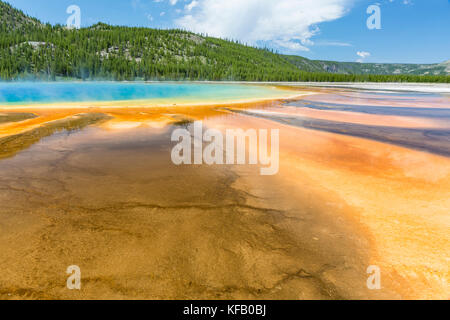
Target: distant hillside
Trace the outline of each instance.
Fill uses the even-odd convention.
[[[300,57],[280,55],[269,50],[259,49],[234,42],[200,35],[180,30],[164,30],[111,26],[100,23],[88,28],[77,30],[69,30],[63,26],[44,24],[5,3],[0,1],[0,80],[23,79],[38,79],[53,80],[67,78],[88,79],[135,80],[222,80],[245,81],[395,81],[424,82],[450,82],[450,76],[419,76],[415,73],[397,74],[397,68],[402,73],[406,70],[399,67],[390,67],[394,75],[388,75],[380,69],[380,75],[371,74],[378,72],[373,65],[314,61]]]
[[[342,74],[356,74],[389,75],[403,74],[414,75],[450,75],[450,60],[439,64],[393,64],[371,63],[345,62],[324,61],[318,60],[310,60],[303,57],[295,56],[284,56],[291,63],[297,66],[299,69],[312,72],[328,72]]]
[[[12,7],[10,4],[0,1],[0,24],[3,25],[3,29],[11,30],[14,29],[22,29],[28,27],[36,27],[42,25],[37,19],[27,16],[23,12]]]

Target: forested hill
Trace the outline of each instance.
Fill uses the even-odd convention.
[[[297,63],[294,59],[302,59],[315,64],[316,62],[299,57],[295,58],[277,54],[269,50],[259,49],[234,42],[203,36],[180,30],[160,30],[145,28],[115,27],[100,23],[91,27],[78,30],[69,30],[63,26],[44,24],[5,3],[0,1],[0,80],[23,79],[57,79],[66,78],[89,79],[134,80],[223,80],[246,81],[403,81],[426,82],[450,82],[450,76],[421,76],[410,74],[402,75],[342,74],[330,72],[324,68],[309,69]]]
[[[26,15],[21,11],[14,8],[7,3],[0,1],[0,23],[4,26],[6,30],[19,29],[23,29],[29,27],[36,27],[41,25],[40,21],[34,18],[30,17]]]
[[[339,62],[316,60],[310,60],[303,57],[295,56],[284,56],[287,60],[302,70],[313,72],[326,72],[348,74],[367,74],[390,75],[400,74],[423,75],[450,75],[450,60],[437,64],[404,64],[392,63],[393,64],[378,63]]]

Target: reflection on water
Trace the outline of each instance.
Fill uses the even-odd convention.
[[[83,114],[79,114],[66,118],[45,123],[40,126],[34,128],[17,134],[0,137],[0,159],[12,156],[21,151],[29,147],[42,139],[55,133],[63,130],[70,131],[79,130],[85,127],[108,119],[108,116],[104,114],[94,113],[87,113]]]
[[[373,115],[389,115],[413,117],[432,118],[444,118],[448,121],[450,121],[450,108],[434,108],[431,112],[429,108],[411,107],[401,107],[403,108],[385,106],[349,105],[342,104],[322,103],[303,100],[289,103],[286,105],[304,108],[308,108],[320,110],[326,110],[328,111],[333,110],[349,112],[365,113]]]
[[[0,124],[5,123],[12,122],[16,122],[34,118],[37,116],[31,113],[6,113],[4,114],[0,113]]]
[[[244,113],[268,119],[293,126],[297,126],[310,129],[320,130],[328,132],[342,134],[371,139],[377,141],[386,142],[430,152],[446,156],[450,156],[450,127],[440,129],[428,128],[399,128],[395,126],[368,125],[318,119],[302,116],[304,115],[297,116],[291,113],[275,112],[258,112],[250,109],[250,111],[239,111]]]
[[[25,110],[38,117],[0,124],[0,265],[0,297],[37,299],[132,298],[167,299],[265,299],[448,298],[449,256],[450,163],[447,118],[434,116],[432,112],[444,112],[442,97],[426,96],[407,96],[410,110],[397,105],[397,111],[369,107],[374,95],[384,104],[395,104],[405,96],[357,93],[361,107],[354,105],[352,92],[333,89],[332,93],[307,97],[308,101],[297,101],[284,105],[279,102],[229,106],[109,109]],[[275,176],[259,176],[259,168],[252,166],[174,166],[170,159],[172,130],[201,119],[206,127],[219,129],[280,129],[280,173]],[[81,266],[82,291],[66,290],[66,267],[74,264]],[[369,290],[366,286],[368,265],[379,265],[382,271],[382,290]],[[334,94],[340,102],[352,101],[338,106],[326,101]],[[321,106],[320,113],[301,113],[312,106]],[[429,115],[419,108],[426,102],[430,111]]]

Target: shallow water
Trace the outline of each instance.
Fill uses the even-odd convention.
[[[0,83],[0,104],[13,105],[73,102],[129,101],[136,100],[178,101],[179,98],[185,101],[224,101],[268,97],[272,97],[277,90],[270,86],[264,86],[233,84],[220,84],[182,83],[135,83],[99,82],[22,82],[20,83]]]
[[[320,94],[306,97],[308,101],[270,102],[223,106],[108,109],[27,109],[20,112],[34,114],[37,118],[0,124],[0,266],[0,297],[8,299],[84,299],[88,298],[201,299],[257,299],[448,298],[449,260],[450,158],[432,150],[450,148],[447,140],[424,134],[406,135],[397,130],[440,131],[449,136],[448,119],[433,117],[433,107],[439,112],[449,104],[445,97],[408,94],[408,109],[401,114],[366,112],[373,103],[373,94],[356,92],[361,113],[351,92],[334,90]],[[170,159],[172,131],[200,119],[205,127],[220,129],[280,129],[280,172],[273,176],[261,176],[258,165],[175,166]],[[66,267],[74,264],[80,266],[82,273],[82,291],[66,290]],[[369,290],[366,285],[368,265],[378,265],[382,272],[382,290]],[[378,103],[402,110],[403,96],[377,94]],[[430,116],[414,114],[414,108],[425,104],[430,110]],[[312,100],[325,107],[314,113],[308,112]],[[414,147],[403,143],[407,137]],[[11,115],[16,112],[12,109],[3,112]],[[336,111],[337,101],[343,103]],[[334,104],[327,102],[333,96]]]

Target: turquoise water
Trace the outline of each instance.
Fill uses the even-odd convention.
[[[44,103],[67,102],[110,101],[135,100],[168,99],[186,99],[187,101],[200,100],[212,100],[217,101],[239,99],[263,98],[273,95],[274,89],[270,87],[251,85],[229,84],[209,84],[187,83],[127,83],[105,82],[48,82],[44,83],[36,82],[20,82],[16,83],[0,83],[0,104],[39,104]]]

